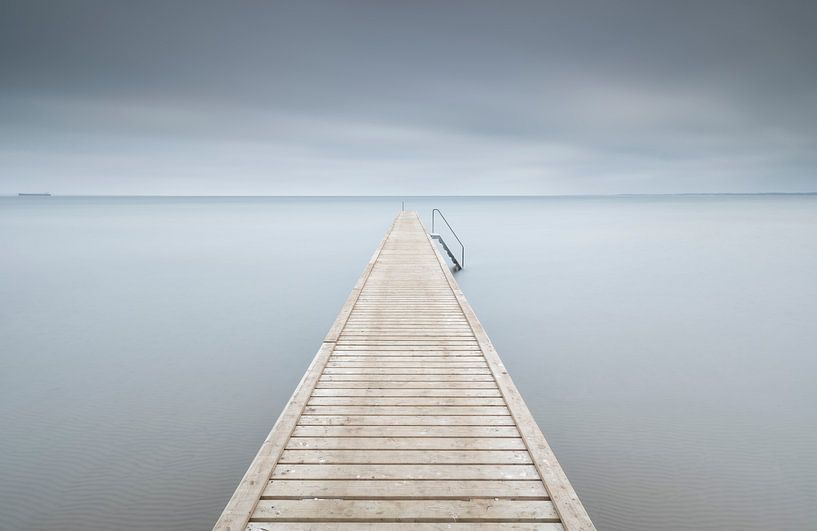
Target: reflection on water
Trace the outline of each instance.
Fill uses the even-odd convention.
[[[817,391],[814,386],[817,307],[817,196],[753,197],[490,198],[406,198],[408,208],[419,210],[428,223],[431,207],[441,208],[465,243],[469,267],[456,275],[599,529],[807,529],[813,526]],[[0,528],[127,529],[206,529],[212,525],[301,376],[402,199],[142,198],[0,198]]]

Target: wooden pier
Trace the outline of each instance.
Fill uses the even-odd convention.
[[[415,212],[401,212],[375,252],[294,393],[213,529],[223,531],[290,529],[506,529],[587,530],[594,527],[490,341]]]

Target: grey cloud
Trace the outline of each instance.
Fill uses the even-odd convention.
[[[40,188],[62,193],[583,193],[764,191],[808,191],[817,189],[817,35],[817,5],[813,2],[271,2],[26,2],[3,2],[0,27],[0,192]]]

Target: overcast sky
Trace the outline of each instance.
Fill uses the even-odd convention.
[[[621,1],[443,2],[419,0],[370,2],[176,1],[0,1],[0,193],[43,191],[70,194],[551,194],[817,191],[817,1]]]

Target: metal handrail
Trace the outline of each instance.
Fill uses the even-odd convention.
[[[443,214],[439,209],[435,208],[432,211],[432,233],[436,233],[435,228],[435,214],[439,214],[443,221],[447,226],[451,233],[459,243],[461,247],[461,259],[459,264],[460,268],[464,268],[464,253],[465,249],[464,245]]]

